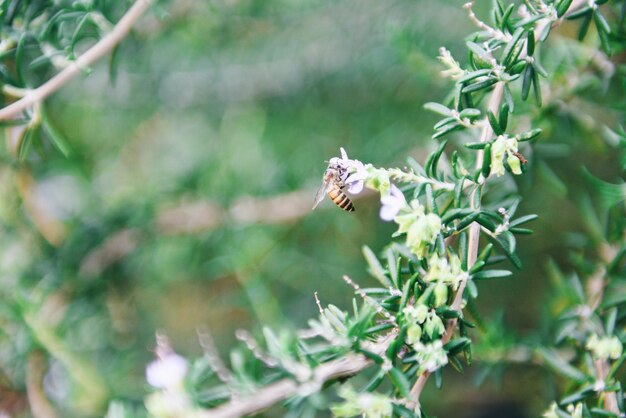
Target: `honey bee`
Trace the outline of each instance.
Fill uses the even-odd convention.
[[[327,193],[329,198],[338,206],[345,211],[350,212],[355,211],[355,207],[350,199],[343,190],[345,185],[342,179],[343,168],[331,162],[325,172],[322,185],[316,195],[314,204],[312,209],[315,209]]]

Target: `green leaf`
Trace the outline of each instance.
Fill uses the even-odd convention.
[[[34,135],[36,134],[39,128],[39,124],[30,124],[25,130],[22,134],[22,138],[20,142],[18,153],[18,160],[23,163],[26,159],[32,143]]]
[[[362,248],[363,254],[369,266],[369,272],[377,279],[386,287],[393,286],[391,279],[385,275],[385,270],[380,263],[378,259],[371,249],[367,246],[365,244]]]
[[[472,275],[472,280],[498,279],[512,276],[514,274],[510,271],[506,270],[484,270],[479,272]]]
[[[489,231],[494,232],[497,228],[496,224],[487,215],[483,213],[481,213],[479,217],[478,217],[476,221],[481,225],[488,229]]]
[[[545,362],[547,366],[557,373],[580,384],[585,382],[591,378],[571,365],[560,357],[559,357],[557,353],[549,349],[541,347],[538,347],[535,351],[538,356]]]
[[[566,19],[569,20],[574,20],[587,15],[591,14],[592,10],[589,6],[585,6],[569,14]]]
[[[495,115],[490,111],[487,111],[487,115],[489,123],[491,127],[496,135],[501,135],[504,133],[500,126],[499,122]]]
[[[457,80],[458,83],[465,84],[469,81],[473,80],[479,77],[488,76],[489,76],[493,73],[493,69],[480,69],[482,70],[478,70],[472,71],[466,74],[462,77]]]
[[[505,132],[507,128],[508,123],[509,107],[507,103],[503,104],[505,105],[502,105],[499,111],[499,118],[498,123],[502,131]]]
[[[458,224],[454,227],[456,231],[461,231],[468,227],[471,224],[477,219],[480,214],[476,212],[460,220]]]
[[[405,399],[409,397],[410,389],[410,383],[406,376],[396,367],[392,367],[390,371],[389,371],[392,383],[397,390],[400,394]]]
[[[512,13],[515,9],[515,4],[509,4],[507,8],[503,13],[501,21],[500,26],[503,31],[506,30],[510,30],[511,25],[510,24],[510,17]]]
[[[489,177],[491,170],[491,143],[487,143],[487,144],[484,150],[483,157],[483,166],[482,164],[481,172],[484,178],[485,178]]]
[[[539,79],[539,75],[533,65],[533,75],[532,73],[533,79],[533,86],[536,103],[538,107],[541,107],[542,103],[541,85]]]
[[[535,214],[530,214],[518,218],[514,220],[509,223],[509,227],[516,227],[523,224],[534,220],[539,218],[539,216]]]
[[[383,381],[386,375],[387,374],[383,371],[379,371],[368,383],[363,389],[362,391],[367,392],[371,392],[375,390]]]
[[[483,61],[489,62],[492,58],[490,54],[484,49],[479,45],[474,42],[470,41],[467,41],[466,44],[469,50],[480,59]]]
[[[471,344],[471,340],[466,337],[462,337],[453,339],[446,343],[443,348],[447,352],[449,356],[453,356],[457,354],[462,351]]]
[[[42,123],[42,127],[50,139],[53,145],[67,158],[71,153],[71,148],[68,142],[65,138],[55,127],[49,119],[45,104],[42,104],[40,108],[40,112]]]
[[[471,119],[475,119],[480,116],[482,112],[478,109],[474,108],[466,108],[459,113],[459,118],[463,119],[466,118]]]
[[[583,40],[587,33],[591,22],[593,13],[591,11],[587,13],[586,13],[583,18],[579,29],[578,36],[578,40],[581,41]]]
[[[530,131],[520,134],[516,135],[516,139],[520,142],[530,141],[538,136],[543,132],[540,128],[537,128]]]
[[[436,132],[432,137],[433,139],[437,139],[445,135],[454,131],[460,130],[465,128],[462,125],[458,124],[452,124]]]
[[[510,89],[507,83],[504,86],[504,94],[503,94],[505,102],[506,103],[508,107],[510,112],[514,112],[515,107],[515,103]]]
[[[606,314],[605,325],[605,330],[607,335],[613,335],[614,331],[615,331],[615,327],[617,316],[617,309],[618,308],[614,307],[610,309],[609,309]]]
[[[528,31],[527,36],[527,55],[529,56],[533,56],[535,49],[535,38],[534,29],[533,31],[532,29]]]
[[[579,402],[591,396],[595,395],[595,390],[594,392],[593,386],[590,385],[574,393],[563,398],[559,403],[561,405],[567,405]]]
[[[489,258],[493,249],[493,244],[489,243],[483,248],[483,249],[478,256],[476,261],[477,263],[480,261],[486,262]]]
[[[501,57],[501,61],[504,66],[508,68],[509,66],[514,60],[519,53],[518,45],[521,38],[524,32],[524,28],[518,27],[513,34],[511,40],[507,44],[503,52]]]
[[[26,66],[25,59],[26,41],[28,36],[26,31],[21,36],[19,40],[16,48],[15,59],[15,66],[17,78],[17,83],[20,87],[24,87],[25,83],[25,70]]]
[[[559,18],[563,16],[566,12],[570,6],[572,2],[572,0],[560,0],[557,4],[556,8],[557,10],[557,15]]]
[[[498,81],[496,78],[492,77],[485,80],[470,84],[462,88],[461,92],[464,93],[469,93],[485,89],[491,86],[497,82]]]
[[[425,104],[424,105],[424,109],[432,111],[432,112],[440,114],[444,116],[448,116],[448,117],[452,115],[452,110],[443,105],[435,102],[429,102]]]
[[[436,130],[438,130],[452,123],[458,123],[458,122],[457,118],[453,117],[447,117],[449,118],[445,118],[436,123],[433,127]]]
[[[436,177],[437,173],[437,169],[439,160],[444,150],[447,143],[447,139],[441,142],[439,148],[435,152],[431,154],[426,164],[426,173],[432,177]]]
[[[522,84],[522,89],[521,96],[524,101],[528,98],[529,93],[533,78],[534,71],[532,65],[528,64],[525,68],[523,73]]]
[[[471,149],[483,149],[490,143],[484,142],[476,142],[472,143],[468,143],[464,144],[465,147]]]
[[[608,23],[604,17],[597,8],[593,14],[594,19],[596,26],[601,42],[603,48],[605,52],[610,53],[610,48],[607,35],[611,33],[611,29]]]
[[[399,288],[400,286],[398,279],[399,278],[398,271],[399,260],[397,258],[395,253],[390,246],[386,251],[386,255],[388,266],[389,272],[392,280],[395,284],[395,286]]]

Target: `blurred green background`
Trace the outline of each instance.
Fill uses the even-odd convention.
[[[357,213],[346,214],[327,201],[314,212],[309,211],[327,161],[344,147],[351,157],[380,166],[403,166],[408,155],[421,162],[436,144],[430,137],[436,117],[421,109],[425,102],[443,100],[451,86],[438,75],[437,49],[444,44],[462,60],[463,40],[473,30],[459,1],[371,0],[239,0],[179,1],[157,5],[118,50],[114,73],[101,61],[88,77],[77,79],[45,103],[51,121],[72,147],[67,159],[44,141],[38,145],[26,164],[19,165],[5,150],[0,174],[2,231],[0,238],[3,310],[0,408],[24,414],[27,356],[38,343],[31,337],[40,322],[54,328],[62,343],[103,377],[112,397],[140,405],[146,392],[144,366],[151,361],[155,330],[164,330],[176,351],[188,356],[201,355],[196,333],[198,327],[208,327],[223,354],[234,345],[236,328],[299,328],[318,312],[312,294],[317,291],[321,300],[348,309],[353,294],[340,278],[345,273],[364,286],[372,285],[360,252],[364,243],[379,252],[395,229],[378,218],[378,203],[373,196],[355,200]],[[576,227],[579,218],[565,191],[528,183],[521,211],[539,211],[544,220],[557,213],[559,219],[534,223],[540,234],[519,241],[526,269],[509,282],[485,283],[481,288],[481,312],[488,318],[503,309],[505,318],[521,335],[537,328],[546,298],[547,280],[541,271],[549,254],[561,257],[566,244],[559,230]],[[447,371],[445,391],[428,390],[424,403],[435,415],[460,417],[537,416],[551,398],[548,382],[539,381],[533,371],[513,370],[498,383],[476,390],[466,377]],[[70,416],[82,415],[68,372],[72,362],[53,359],[45,381],[46,392]],[[563,121],[570,129],[554,129],[553,135],[568,141],[577,127]],[[31,316],[30,329],[17,326],[11,318]],[[561,163],[561,169],[574,171],[579,167]],[[593,145],[586,161],[593,162]],[[609,164],[602,169],[614,176]]]

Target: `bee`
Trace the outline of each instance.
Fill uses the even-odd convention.
[[[324,173],[323,182],[315,197],[315,201],[312,209],[315,209],[327,193],[329,198],[338,206],[345,211],[350,212],[355,211],[355,207],[350,199],[343,190],[345,185],[342,179],[345,169],[331,162]]]

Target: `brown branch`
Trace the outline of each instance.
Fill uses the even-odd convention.
[[[304,395],[313,393],[320,389],[324,383],[333,379],[358,373],[370,365],[372,361],[360,354],[353,353],[321,365],[314,369],[310,379],[303,382],[299,382],[292,379],[284,379],[266,386],[247,396],[239,397],[217,408],[204,411],[197,416],[205,418],[234,418],[252,414],[263,410],[282,400],[286,399],[297,394]],[[392,331],[379,342],[370,344],[368,350],[380,355],[386,351],[391,341],[397,336],[397,331]]]
[[[24,97],[0,110],[0,120],[6,120],[13,117],[37,103],[42,101],[60,88],[91,65],[96,61],[109,52],[127,36],[134,24],[150,5],[152,0],[137,0],[115,26],[112,31],[60,72],[45,83],[37,88],[28,92]]]
[[[27,394],[31,412],[35,418],[57,418],[58,416],[46,395],[43,386],[43,382],[46,366],[46,361],[44,355],[41,351],[34,351],[28,356],[26,372],[26,384]]]

